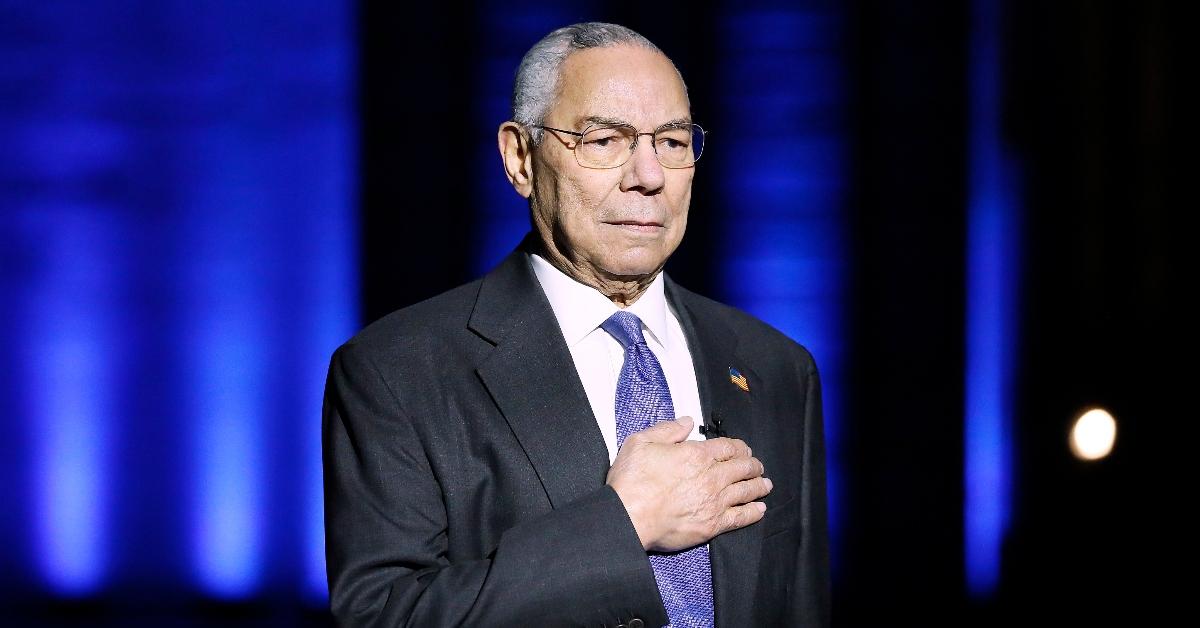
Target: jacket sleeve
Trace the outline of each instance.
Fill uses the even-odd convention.
[[[816,628],[828,628],[831,624],[830,598],[831,592],[828,539],[826,469],[820,378],[812,357],[805,352],[805,358],[801,363],[805,365],[805,406],[803,420],[802,480],[800,496],[801,540],[798,552],[796,578],[793,588],[793,624]]]
[[[340,626],[367,626],[618,625],[638,616],[648,625],[665,625],[668,621],[650,566],[621,500],[607,485],[566,506],[528,518],[503,533],[493,550],[472,560],[449,562],[445,497],[455,489],[436,477],[417,433],[394,392],[361,347],[349,343],[334,353],[326,386],[322,425],[326,544],[331,610]]]

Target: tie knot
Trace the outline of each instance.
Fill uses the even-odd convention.
[[[641,327],[641,320],[635,315],[626,311],[618,311],[601,324],[601,328],[612,336],[626,349],[633,345],[645,342]]]

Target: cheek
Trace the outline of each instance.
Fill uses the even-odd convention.
[[[674,220],[673,231],[674,238],[676,245],[681,240],[686,229],[688,216],[687,206],[685,205]]]
[[[557,201],[561,221],[575,230],[582,233],[594,233],[604,195],[596,191],[595,186],[589,186],[588,182],[566,179],[560,183]]]
[[[670,210],[677,221],[683,226],[686,222],[688,211],[690,206],[691,190],[691,176],[688,176],[672,189],[677,191],[669,200]]]
[[[566,229],[580,222],[581,207],[587,207],[589,200],[582,187],[575,181],[550,166],[545,166],[538,174],[535,185],[535,200],[536,212],[544,222],[559,229]]]

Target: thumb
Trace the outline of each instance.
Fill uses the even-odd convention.
[[[643,431],[646,442],[676,443],[684,441],[691,432],[693,425],[692,417],[683,416],[671,421],[661,421]]]

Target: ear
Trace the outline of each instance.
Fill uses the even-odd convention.
[[[528,136],[520,125],[512,121],[505,121],[498,129],[498,145],[508,180],[522,197],[528,198],[532,191],[532,145]]]

